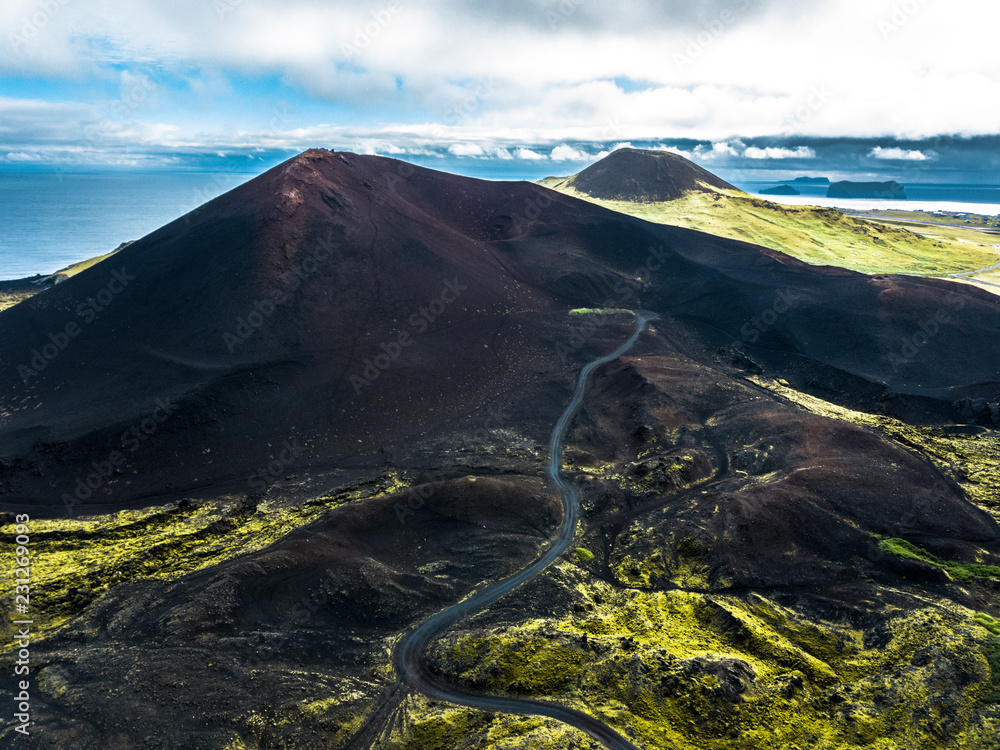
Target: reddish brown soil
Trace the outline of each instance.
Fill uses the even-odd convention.
[[[874,278],[834,268],[812,267],[746,244],[632,219],[527,183],[485,182],[417,168],[389,159],[313,149],[140,240],[114,257],[0,315],[0,410],[0,498],[6,508],[32,507],[38,512],[62,513],[60,498],[117,450],[126,451],[124,464],[80,505],[98,510],[242,484],[292,436],[307,447],[296,466],[363,467],[384,463],[385,452],[444,430],[448,424],[522,392],[543,373],[566,371],[552,326],[565,327],[569,307],[606,305],[649,308],[665,316],[660,329],[682,337],[699,357],[722,345],[797,383],[837,393],[839,398],[874,402],[896,393],[907,397],[894,408],[940,411],[960,397],[993,397],[1000,351],[1000,307],[995,298],[967,286],[903,277]],[[35,376],[22,369],[71,322],[79,333]],[[903,345],[940,311],[950,321],[901,364]],[[177,406],[139,446],[127,433],[153,414],[158,400]],[[518,419],[558,413],[559,404],[541,397]],[[108,296],[116,273],[134,277],[120,293]],[[91,299],[108,303],[92,320],[81,316]],[[396,348],[400,335],[409,335],[409,346]],[[302,279],[287,275],[305,263]],[[251,315],[261,325],[239,328]],[[780,294],[795,299],[786,311]]]
[[[870,277],[835,268],[813,267],[755,246],[629,218],[527,183],[492,183],[442,174],[383,158],[311,150],[150,235],[110,259],[0,314],[0,510],[57,516],[66,512],[61,498],[117,449],[127,460],[74,510],[75,514],[263,491],[251,479],[293,439],[301,448],[264,488],[276,505],[302,503],[394,468],[409,478],[438,472],[422,508],[399,519],[406,493],[334,509],[269,548],[174,580],[124,582],[81,608],[67,627],[32,653],[38,668],[68,689],[37,697],[38,746],[195,748],[224,746],[236,732],[265,748],[335,747],[341,723],[372,704],[382,707],[354,744],[358,748],[393,720],[406,695],[384,671],[391,639],[424,617],[535,558],[559,519],[559,503],[543,477],[546,441],[584,363],[619,346],[633,330],[629,316],[569,316],[577,307],[642,307],[662,315],[624,359],[598,369],[566,440],[569,477],[582,488],[581,544],[597,553],[588,571],[622,586],[611,570],[626,557],[696,555],[710,572],[702,585],[709,593],[754,591],[873,629],[875,612],[896,596],[904,610],[928,592],[995,614],[988,582],[967,587],[948,580],[939,569],[879,554],[871,535],[903,536],[949,560],[1000,563],[1000,527],[920,453],[873,430],[812,415],[747,381],[747,374],[774,376],[833,401],[930,423],[965,420],[951,403],[961,399],[999,400],[1000,304],[972,287],[906,277]],[[505,623],[563,612],[565,593],[542,577],[483,617]],[[40,372],[24,382],[20,368],[72,322],[80,329]],[[131,451],[129,435],[154,413],[159,398],[171,411]],[[351,694],[342,705],[318,714],[295,714],[301,704]],[[244,340],[226,339],[256,308],[262,321]],[[295,284],[281,279],[319,252],[325,256]],[[91,321],[76,312],[88,299],[108,301]],[[382,354],[390,359],[366,385],[366,366]],[[291,614],[303,600],[316,606],[301,624]],[[573,468],[608,463],[604,479]],[[636,579],[636,587],[669,588],[677,582]],[[116,273],[133,277],[114,294],[108,291]]]

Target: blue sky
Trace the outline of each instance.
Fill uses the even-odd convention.
[[[6,0],[0,13],[0,169],[221,169],[254,173],[310,146],[388,155],[481,177],[531,177],[574,172],[622,143],[675,149],[730,179],[757,180],[785,172],[924,181],[999,182],[1000,74],[994,51],[1000,4],[984,0],[710,0],[690,1],[504,0],[489,3],[451,0],[344,2],[320,0]]]

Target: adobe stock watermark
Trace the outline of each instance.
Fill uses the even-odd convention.
[[[375,381],[399,359],[405,349],[413,345],[418,337],[428,332],[434,322],[440,318],[449,306],[455,302],[468,287],[460,283],[459,278],[445,281],[441,292],[435,298],[412,313],[407,320],[409,328],[399,332],[394,340],[383,342],[379,345],[380,353],[370,358],[366,358],[362,361],[363,369],[360,375],[352,374],[349,380],[356,394],[360,394],[364,389],[373,385]]]
[[[474,80],[474,85],[460,102],[453,105],[446,114],[444,124],[448,126],[456,126],[461,124],[464,120],[482,107],[483,103],[492,97],[498,89],[497,81],[490,77],[482,77]],[[431,131],[432,138],[441,139],[446,136],[445,126],[439,125]]]
[[[386,180],[386,187],[391,190],[396,190],[400,183],[404,182],[415,173],[415,167],[411,164],[404,161],[400,161],[394,174],[389,174]]]
[[[742,326],[741,331],[741,338],[744,343],[756,344],[778,321],[782,315],[795,308],[804,298],[787,288],[777,293],[771,305]]]
[[[233,188],[229,179],[232,175],[243,173],[238,163],[234,160],[228,168],[210,174],[207,183],[195,189],[192,195],[192,201],[186,206],[193,206],[183,217],[186,227],[190,225],[200,214],[206,204],[217,197],[221,191],[225,191]],[[268,137],[272,137],[281,133],[283,128],[294,120],[294,111],[289,108],[287,104],[282,102],[272,107],[266,129],[262,134],[258,134],[259,142],[263,142]],[[246,154],[248,158],[254,154]]]
[[[326,237],[320,240],[317,248],[302,261],[295,264],[278,277],[278,285],[267,292],[265,296],[256,300],[248,313],[237,317],[236,326],[232,332],[223,332],[222,338],[230,354],[235,353],[236,349],[245,343],[258,332],[280,307],[289,303],[303,282],[318,271],[321,266],[340,245],[332,241],[332,231],[329,231]]]
[[[605,123],[600,132],[600,139],[602,142],[614,140],[622,138],[627,126],[621,122],[620,116],[616,114],[612,117],[606,118]]]
[[[258,643],[250,643],[256,652],[247,660],[247,668],[252,669],[259,668],[276,656],[281,649],[291,640],[297,630],[308,625],[317,613],[342,591],[342,580],[347,576],[340,568],[326,570],[317,587],[310,587],[290,609],[288,618],[274,635],[257,632],[254,636]]]
[[[31,574],[32,563],[30,545],[30,518],[26,513],[15,517],[16,525],[14,529],[16,536],[11,540],[17,544],[13,549],[15,566],[11,572],[14,585],[14,609],[11,619],[12,624],[17,628],[13,635],[14,652],[10,655],[18,657],[14,661],[13,675],[18,678],[14,687],[20,691],[14,697],[14,709],[15,731],[26,736],[30,735],[29,728],[32,722],[30,685],[32,625],[34,617],[31,611],[30,599],[32,579]]]
[[[919,355],[936,337],[940,335],[944,327],[954,323],[951,313],[962,310],[967,302],[958,294],[950,291],[945,297],[946,307],[939,308],[933,315],[918,323],[918,330],[912,334],[902,338],[902,345],[899,353],[889,352],[888,360],[894,372],[899,373],[900,368],[913,362]]]
[[[878,21],[878,28],[884,40],[890,39],[893,35],[901,30],[926,4],[929,0],[907,0],[892,6],[892,14]]]
[[[68,515],[72,516],[76,507],[86,501],[126,464],[129,457],[154,435],[176,410],[177,406],[168,398],[157,398],[150,415],[121,433],[119,449],[112,450],[104,460],[90,462],[94,472],[77,478],[73,493],[65,493],[60,497]]]
[[[554,30],[570,19],[587,0],[561,0],[558,5],[546,11],[546,17],[549,23],[550,29]]]
[[[474,430],[472,436],[474,440],[480,440],[485,441],[489,440],[493,431],[503,429],[511,419],[512,415],[505,413],[503,409],[495,405],[491,405],[487,411],[487,417],[483,424]]]
[[[540,218],[546,209],[553,205],[554,201],[552,195],[559,197],[558,194],[544,188],[536,187],[537,192],[531,198],[525,198],[524,207],[521,215],[516,218],[519,220],[523,218],[529,221],[534,221]]]
[[[799,127],[810,120],[836,96],[836,92],[830,89],[827,83],[811,86],[809,93],[804,96],[800,102],[783,122],[779,129],[782,134],[791,135],[799,132]]]
[[[682,71],[693,64],[725,33],[726,29],[738,20],[740,11],[748,7],[750,0],[733,0],[731,8],[725,8],[720,11],[717,16],[705,24],[703,30],[688,40],[682,53],[674,53],[674,63],[677,71]]]
[[[342,43],[341,52],[348,61],[361,54],[393,21],[403,10],[403,4],[398,0],[391,0],[384,7],[371,13],[372,20],[367,22],[362,26],[357,27],[350,43]]]
[[[284,441],[282,449],[278,455],[248,477],[248,485],[254,492],[263,493],[281,477],[287,469],[291,465],[304,453],[304,449],[294,437]]]
[[[69,347],[71,341],[80,335],[84,327],[95,321],[113,302],[117,296],[124,292],[136,277],[131,275],[123,268],[113,271],[110,280],[97,294],[78,304],[75,311],[77,316],[83,320],[83,324],[73,321],[68,321],[61,330],[47,333],[48,342],[39,348],[33,349],[28,363],[19,365],[17,371],[25,384],[29,384],[32,378],[38,376]]]
[[[213,0],[213,7],[219,20],[224,20],[227,15],[235,11],[245,3],[245,0]]]
[[[115,113],[115,119],[105,116],[92,125],[84,126],[83,137],[78,141],[78,145],[87,147],[92,151],[99,151],[107,142],[116,129],[132,121],[137,110],[150,99],[157,90],[157,85],[146,76],[141,74],[126,77],[123,73],[124,87],[118,100],[113,103],[112,108]],[[52,165],[58,180],[62,181],[64,173],[68,172],[73,164],[81,165],[87,163],[85,149],[76,149],[73,159]]]
[[[932,486],[921,491],[893,525],[892,534],[898,536],[902,536],[918,527],[921,520],[927,516],[942,499],[949,499],[953,497],[953,491],[945,481],[939,477]],[[893,557],[891,553],[884,551],[874,539],[866,551],[866,558],[872,562],[881,562],[888,558]]]
[[[8,37],[12,50],[19,54],[23,53],[29,46],[53,20],[64,7],[69,4],[70,0],[41,0],[37,5],[37,10],[30,15],[22,18],[22,25],[18,33],[11,32]]]
[[[497,90],[499,84],[491,77],[475,78],[475,85],[461,102],[452,107],[447,116],[447,122],[452,125],[458,125],[467,117],[482,107],[483,102],[492,97]]]
[[[613,321],[614,315],[603,312],[596,313],[585,316],[578,325],[570,325],[568,338],[557,342],[555,349],[557,354],[564,363],[568,364],[573,353],[582,349],[593,336],[606,325]],[[612,307],[618,302],[609,297],[603,304],[602,308]]]
[[[570,326],[570,334],[565,341],[561,341],[556,344],[556,353],[564,363],[569,363],[572,354],[582,349],[597,332],[614,320],[614,315],[603,311],[607,309],[630,309],[639,292],[646,284],[644,277],[649,273],[657,273],[670,257],[662,245],[648,248],[645,260],[629,275],[615,277],[610,286],[611,295],[600,303],[600,312],[588,315],[576,326]]]
[[[435,495],[437,489],[437,485],[446,480],[447,476],[442,470],[422,475],[410,489],[406,496],[404,501],[395,503],[393,507],[400,524],[405,525],[406,519],[424,507],[427,501]]]
[[[395,503],[393,507],[400,524],[405,525],[407,519],[423,508],[430,499],[435,495],[437,487],[441,482],[446,481],[449,477],[449,470],[439,470],[421,475],[409,490],[403,501]],[[483,423],[473,431],[472,436],[473,440],[490,441],[492,431],[503,429],[510,420],[511,415],[505,413],[503,409],[492,404],[487,411],[487,416]],[[453,477],[456,470],[452,469],[450,473]]]

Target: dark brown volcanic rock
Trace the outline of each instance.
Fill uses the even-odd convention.
[[[496,405],[517,400],[523,410],[509,421],[531,426],[533,438],[543,443],[565,396],[529,386],[550,377],[568,381],[573,369],[565,359],[569,308],[605,306],[653,309],[665,316],[660,328],[683,338],[700,357],[714,357],[718,347],[741,351],[758,365],[852,403],[869,405],[897,393],[899,408],[947,409],[963,397],[995,401],[1000,344],[1000,310],[995,297],[970,287],[908,277],[870,277],[836,268],[809,266],[776,252],[687,230],[644,222],[526,183],[485,182],[418,168],[391,159],[311,150],[149,235],[107,260],[0,315],[0,500],[5,508],[64,513],[63,501],[96,510],[153,502],[180,492],[259,489],[291,470],[367,471],[386,462],[387,452],[408,448]],[[286,440],[301,447],[288,461],[278,460]],[[260,470],[275,461],[280,467],[263,483]],[[586,340],[574,363],[595,352]]]
[[[45,645],[44,656],[36,645],[34,666],[43,684],[65,687],[56,700],[38,701],[31,733],[55,746],[95,750],[109,748],[108,735],[136,738],[132,747],[167,747],[182,750],[224,746],[234,727],[244,734],[257,734],[254,717],[300,705],[304,695],[317,694],[318,701],[336,697],[334,712],[349,718],[359,694],[372,701],[386,685],[376,668],[395,635],[429,614],[466,596],[484,577],[503,578],[532,560],[559,519],[560,506],[554,492],[540,478],[511,476],[501,480],[464,477],[429,485],[425,507],[400,522],[394,507],[406,501],[406,492],[334,510],[320,522],[294,532],[269,549],[184,577],[178,583],[147,580],[122,584]],[[265,730],[267,747],[342,747],[346,736],[339,723],[304,715],[289,729],[297,736],[306,728],[311,735],[298,743],[282,731]]]
[[[708,587],[717,591],[763,587],[812,589],[820,582],[831,587],[858,588],[859,569],[888,582],[912,572],[883,564],[872,536],[910,538],[950,559],[972,559],[983,547],[1000,558],[1000,529],[990,514],[966,500],[963,490],[920,457],[869,428],[808,413],[718,369],[707,370],[667,347],[652,346],[642,357],[629,357],[597,379],[595,390],[614,395],[590,407],[569,440],[604,459],[623,463],[640,451],[629,425],[644,425],[650,439],[672,448],[632,464],[630,473],[651,483],[642,502],[595,504],[587,524],[593,529],[615,529],[589,542],[591,549],[601,549],[612,565],[625,558],[642,559],[665,544],[661,534],[669,534],[668,553],[686,538],[701,542],[704,562],[709,566]],[[923,584],[947,581],[940,572],[923,565]],[[593,501],[600,493],[592,490],[586,493]],[[672,474],[660,468],[677,466]]]
[[[720,178],[680,155],[665,151],[654,151],[629,148],[623,148],[612,152],[608,156],[580,172],[572,181],[572,188],[596,198],[609,200],[664,202],[676,199],[691,191],[707,192],[706,186],[728,190],[739,190]]]
[[[88,567],[55,610],[72,619],[32,647],[34,737],[39,747],[168,747],[189,750],[240,743],[261,748],[371,747],[416,704],[389,668],[389,651],[404,631],[484,584],[518,570],[547,546],[563,507],[544,476],[545,444],[582,364],[619,346],[632,330],[630,315],[568,316],[572,307],[644,307],[662,313],[626,356],[595,370],[566,437],[565,476],[581,490],[581,518],[575,543],[594,554],[588,562],[576,553],[472,620],[506,628],[533,619],[600,623],[596,582],[627,599],[647,591],[690,594],[704,631],[784,673],[802,665],[763,652],[731,613],[736,598],[769,599],[825,622],[848,622],[866,642],[887,642],[888,611],[907,613],[943,600],[995,613],[988,584],[953,581],[938,567],[882,554],[877,537],[900,536],[947,560],[1000,565],[1000,529],[992,515],[968,500],[962,469],[880,429],[812,414],[747,375],[784,376],[799,389],[861,407],[954,418],[951,401],[973,416],[995,402],[1000,313],[994,297],[951,283],[813,267],[759,247],[636,220],[524,183],[488,183],[410,167],[395,160],[310,151],[149,236],[111,259],[0,315],[0,502],[39,516],[64,512],[59,498],[117,447],[128,459],[76,511],[156,504],[166,509],[115,529],[151,544],[123,570]],[[562,646],[619,656],[609,683],[624,683],[649,707],[636,641],[615,629],[589,646],[578,630]],[[161,539],[155,529],[201,506],[268,488],[261,472],[278,480],[263,503],[248,502]],[[32,550],[59,551],[58,564],[86,555],[100,530],[33,529]],[[265,547],[238,547],[226,530],[243,524],[249,532],[313,506],[318,514]],[[918,644],[939,668],[916,686],[961,681],[929,629]],[[832,706],[828,683],[798,678],[801,704]],[[26,385],[17,369],[50,342],[58,351]],[[888,650],[873,679],[910,668],[911,653]],[[357,390],[351,380],[382,355],[392,361]],[[132,452],[122,443],[149,418],[152,429]],[[855,689],[859,664],[848,654],[843,687]],[[261,321],[235,343],[228,338],[256,311]],[[454,656],[433,666],[465,682]],[[90,320],[75,313],[90,297],[103,309]],[[483,723],[470,735],[466,747],[487,745]],[[741,714],[770,680],[760,672]],[[80,328],[60,346],[56,342],[69,321]],[[731,726],[757,732],[753,713]],[[195,569],[223,549],[238,554]],[[688,700],[668,685],[674,706]]]

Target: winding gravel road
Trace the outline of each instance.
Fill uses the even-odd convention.
[[[976,278],[976,275],[985,273],[1000,268],[1000,262],[992,266],[974,271],[948,274],[948,277],[958,278],[980,284],[996,287],[1000,286],[1000,284]],[[1000,245],[993,245],[993,248],[1000,250]]]
[[[563,498],[564,510],[563,522],[549,549],[532,564],[513,575],[476,592],[461,602],[436,614],[405,634],[395,649],[394,663],[398,673],[408,684],[431,698],[493,712],[546,716],[569,724],[599,741],[612,750],[638,750],[637,746],[610,727],[585,713],[548,701],[489,696],[461,691],[439,680],[430,673],[422,659],[423,654],[434,638],[463,619],[482,610],[538,575],[564,553],[574,539],[579,513],[580,498],[579,489],[561,477],[561,460],[564,436],[569,422],[583,401],[588,376],[597,367],[619,357],[631,348],[644,330],[648,322],[658,317],[655,313],[636,311],[636,330],[625,343],[613,352],[588,363],[580,373],[573,397],[556,424],[550,440],[550,460],[547,473]]]
[[[953,273],[947,274],[948,276],[955,277],[965,277],[985,273],[1000,268],[1000,262],[989,267],[977,270],[967,272]],[[1000,245],[992,245],[993,248],[1000,250]]]

